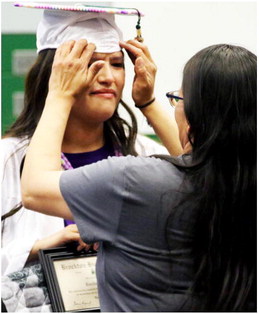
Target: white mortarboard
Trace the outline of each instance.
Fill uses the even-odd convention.
[[[76,12],[72,11],[50,10],[44,10],[43,17],[38,26],[37,31],[37,52],[49,48],[57,48],[61,44],[69,40],[87,39],[88,42],[93,42],[96,46],[96,52],[105,53],[110,53],[120,51],[119,40],[122,40],[122,33],[115,23],[114,15],[106,13]]]
[[[141,13],[135,9],[128,9],[105,7],[93,7],[81,5],[68,6],[45,4],[26,2],[17,2],[13,5],[20,7],[24,6],[25,7],[44,9],[43,17],[38,26],[37,31],[37,53],[45,49],[56,48],[61,44],[69,40],[87,39],[88,42],[93,42],[96,46],[96,52],[105,53],[110,53],[120,51],[119,41],[123,39],[122,32],[116,24],[114,14],[119,14],[138,15],[139,17],[138,25],[139,25]]]

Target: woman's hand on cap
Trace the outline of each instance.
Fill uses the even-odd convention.
[[[134,65],[135,75],[133,84],[132,95],[134,101],[136,105],[141,105],[148,102],[154,98],[154,91],[155,77],[157,68],[152,58],[148,49],[144,44],[139,42],[136,40],[130,40],[126,42],[120,42],[120,46],[126,50],[128,54]]]

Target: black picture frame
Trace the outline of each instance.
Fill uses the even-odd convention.
[[[95,271],[93,272],[93,266],[95,270],[95,265],[97,255],[95,251],[81,252],[75,251],[72,247],[65,246],[61,247],[39,250],[39,257],[43,270],[47,286],[49,292],[49,296],[53,312],[100,312],[99,302],[97,288],[97,282],[95,282]],[[80,275],[80,282],[85,281],[87,283],[86,274],[90,275],[91,279],[89,283],[92,287],[83,289],[80,283],[78,290],[68,291],[64,291],[64,286],[61,282],[66,282],[65,276],[68,276],[67,280],[73,276],[77,279]],[[73,282],[73,290],[77,284]],[[68,295],[70,296],[69,300],[65,299]],[[62,263],[60,268],[59,263]]]

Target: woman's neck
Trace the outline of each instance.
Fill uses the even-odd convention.
[[[96,150],[104,146],[104,137],[103,124],[93,126],[85,125],[81,126],[74,123],[68,124],[65,133],[62,145],[62,152],[67,153],[75,153],[88,152]]]

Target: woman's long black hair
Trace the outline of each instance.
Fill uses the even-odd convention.
[[[28,73],[25,84],[25,88],[24,109],[11,127],[6,131],[5,136],[23,137],[25,136],[31,138],[35,130],[43,110],[48,92],[48,85],[55,53],[56,49],[47,49],[40,52],[36,61]],[[115,148],[121,151],[123,155],[131,154],[132,155],[137,155],[135,148],[135,143],[137,132],[137,122],[135,116],[126,103],[121,100],[120,102],[127,112],[131,120],[130,123],[120,117],[117,109],[109,120],[105,121],[104,126],[105,138],[111,142]]]
[[[200,214],[197,223],[194,241],[194,253],[196,265],[196,277],[193,290],[199,293],[203,293],[206,300],[205,311],[256,311],[256,138],[257,67],[256,56],[244,48],[230,45],[214,45],[202,50],[189,60],[184,69],[182,89],[183,93],[185,114],[190,126],[189,139],[192,145],[192,159],[193,165],[185,169],[187,177],[192,183],[195,188],[195,195],[193,201],[194,207],[198,209]]]

